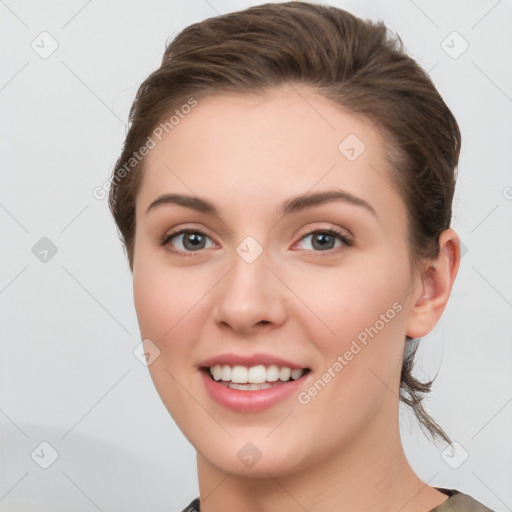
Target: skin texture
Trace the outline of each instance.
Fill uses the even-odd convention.
[[[144,178],[137,198],[133,277],[135,305],[143,339],[150,339],[161,352],[148,369],[163,402],[184,434],[196,448],[202,509],[208,512],[253,511],[373,511],[427,512],[448,498],[416,477],[405,457],[399,436],[398,391],[406,335],[422,337],[432,330],[444,310],[460,261],[458,236],[450,229],[442,233],[440,258],[425,263],[422,275],[410,269],[405,203],[392,185],[383,150],[387,142],[369,121],[343,112],[338,106],[303,85],[277,87],[262,95],[217,95],[204,98],[146,157]],[[358,335],[398,303],[401,309],[307,405],[299,402],[296,394],[263,412],[243,413],[226,409],[212,400],[204,388],[198,362],[223,353],[248,354],[263,352],[287,359],[311,369],[300,390],[307,390],[351,345]],[[288,198],[325,190],[343,190],[367,202],[375,211],[343,201],[331,201],[283,217],[277,211]],[[205,214],[180,205],[166,204],[146,210],[164,192],[204,197],[217,207],[218,215]],[[187,251],[180,234],[165,246],[159,245],[169,232],[199,229],[208,235],[203,249]],[[353,242],[349,247],[335,237],[328,250],[318,249],[309,233],[333,228],[339,230]],[[247,263],[235,250],[247,236],[253,237],[264,251],[253,263]],[[356,134],[367,148],[352,162],[337,147],[350,134]],[[248,468],[236,454],[249,441],[262,453],[260,461]]]

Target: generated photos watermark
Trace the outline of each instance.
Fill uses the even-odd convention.
[[[131,157],[120,167],[116,169],[111,180],[106,181],[100,186],[96,186],[92,192],[94,198],[98,200],[102,200],[108,195],[112,182],[118,183],[124,179],[162,140],[165,134],[168,134],[178,126],[181,121],[197,106],[198,102],[195,98],[191,97],[188,101],[175,110],[173,114],[166,121],[159,124],[147,138],[145,142],[137,151],[133,152]]]
[[[338,356],[331,366],[306,390],[300,392],[297,397],[300,404],[306,405],[324,389],[353,359],[368,343],[368,341],[376,336],[394,319],[396,315],[402,311],[403,307],[401,303],[397,301],[384,313],[379,315],[379,319],[375,321],[373,325],[364,328],[351,343],[350,347],[343,354]]]

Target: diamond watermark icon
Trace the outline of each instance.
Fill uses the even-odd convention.
[[[456,469],[462,465],[468,458],[469,454],[460,443],[455,441],[448,445],[441,453],[441,457],[452,469]]]
[[[58,49],[59,45],[56,39],[50,34],[46,31],[42,31],[31,43],[31,48],[43,59],[47,59]]]
[[[145,366],[149,366],[159,357],[161,352],[154,342],[149,339],[145,339],[137,345],[133,351],[133,354],[139,362]]]
[[[452,31],[441,43],[441,47],[445,52],[449,56],[453,59],[457,59],[469,48],[469,44],[465,38],[457,31]]]
[[[31,454],[31,458],[43,469],[47,469],[56,461],[59,456],[57,451],[49,442],[43,441],[33,450]]]
[[[260,460],[262,456],[262,452],[252,443],[248,442],[237,452],[237,456],[242,463],[247,467],[251,468]]]
[[[460,242],[460,257],[461,259],[466,255],[468,251],[468,247],[462,242],[462,239]]]
[[[263,253],[263,249],[253,236],[248,236],[237,246],[236,250],[237,254],[247,263],[252,263]]]
[[[32,248],[32,252],[42,263],[46,263],[52,259],[54,255],[58,252],[58,248],[50,239],[46,237],[42,237]]]
[[[351,133],[339,144],[338,149],[349,161],[353,162],[365,151],[366,147],[365,145],[359,137],[353,133]]]

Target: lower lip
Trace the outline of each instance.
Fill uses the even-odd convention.
[[[258,412],[269,408],[284,400],[294,393],[298,393],[299,389],[303,386],[305,376],[293,381],[275,385],[269,388],[260,390],[238,390],[229,388],[219,383],[213,379],[204,371],[200,371],[205,386],[211,398],[221,405],[229,409],[239,412]]]

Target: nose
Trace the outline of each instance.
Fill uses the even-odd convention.
[[[237,333],[246,335],[255,334],[283,324],[286,317],[285,297],[283,295],[286,289],[272,271],[267,268],[267,260],[264,252],[254,261],[249,263],[235,253],[233,257],[233,266],[216,289],[216,297],[214,309],[214,317],[217,324],[225,329],[229,328]]]

